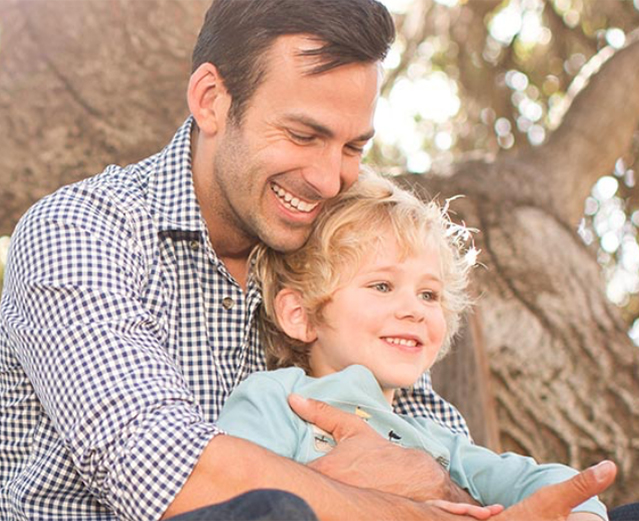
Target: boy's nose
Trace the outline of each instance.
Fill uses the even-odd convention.
[[[425,316],[425,309],[423,304],[417,295],[398,295],[398,300],[395,313],[397,318],[418,321],[424,320]]]

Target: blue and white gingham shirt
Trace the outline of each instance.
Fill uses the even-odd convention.
[[[218,432],[214,421],[231,390],[250,373],[266,368],[254,319],[260,302],[259,290],[251,285],[244,293],[212,250],[193,188],[190,157],[190,117],[162,152],[128,168],[110,166],[101,174],[64,188],[35,205],[20,222],[12,238],[1,305],[0,328],[0,518],[4,520],[158,520],[184,484],[204,447]],[[411,395],[405,392],[396,404],[400,412],[433,417],[459,431],[467,429],[457,411],[431,391],[426,377]]]

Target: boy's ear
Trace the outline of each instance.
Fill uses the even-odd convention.
[[[189,109],[197,123],[201,132],[210,136],[214,135],[222,129],[226,122],[231,103],[231,98],[216,67],[210,63],[203,63],[193,72],[190,78],[187,93],[187,98]]]
[[[291,289],[283,289],[276,295],[274,304],[275,312],[280,326],[284,332],[290,337],[301,341],[307,343],[313,342],[317,337],[316,333],[310,322],[305,309],[302,304],[302,300],[301,296],[298,292]]]

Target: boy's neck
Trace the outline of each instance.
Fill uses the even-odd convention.
[[[394,397],[396,389],[385,389],[380,387],[384,396],[389,404],[392,405],[394,400]]]
[[[388,403],[392,406],[394,400],[394,396],[397,389],[393,388],[384,388],[377,382],[384,397]],[[336,371],[326,372],[317,372],[313,371],[312,364],[307,374],[312,377],[316,378],[320,378],[324,376],[328,376]]]

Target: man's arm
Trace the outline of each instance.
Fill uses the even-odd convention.
[[[351,520],[366,519],[419,519],[423,521],[463,521],[475,518],[450,514],[434,505],[417,502],[391,494],[354,487],[333,480],[307,467],[276,455],[250,442],[227,435],[219,435],[214,438],[205,449],[186,484],[165,513],[163,519],[204,506],[221,502],[247,491],[262,488],[273,488],[291,492],[305,499],[320,519],[347,519]]]
[[[218,431],[213,423],[206,422],[192,392],[166,346],[168,333],[162,304],[165,292],[159,277],[150,282],[150,263],[129,224],[134,221],[121,205],[114,205],[112,196],[88,182],[68,188],[43,201],[23,218],[12,238],[10,262],[6,268],[1,321],[3,354],[15,357],[10,363],[22,366],[41,404],[42,414],[33,435],[34,476],[23,499],[26,509],[41,494],[69,508],[87,509],[90,494],[120,519],[135,520],[159,517],[184,484],[203,449]],[[25,381],[20,386],[27,391],[29,403],[33,399]],[[10,410],[1,420],[8,421],[13,414]]]

